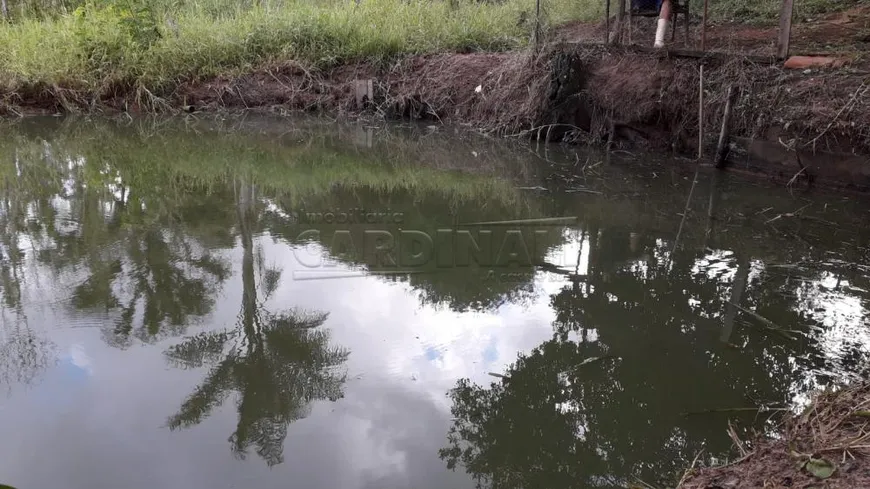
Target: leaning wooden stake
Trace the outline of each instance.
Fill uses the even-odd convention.
[[[732,112],[733,99],[736,91],[733,85],[728,88],[727,97],[722,122],[719,139],[714,159],[714,164],[716,168],[723,168],[725,164],[725,159],[727,144],[729,133],[729,124]]]
[[[605,19],[605,28],[604,43],[607,44],[610,42],[610,12],[611,0],[606,0]]]
[[[699,135],[698,138],[698,160],[702,159],[703,155],[704,125],[704,65],[701,63],[699,74],[699,95],[698,118],[699,119],[698,126]]]
[[[540,12],[541,0],[536,0],[535,24],[534,39],[534,43],[535,51],[538,51],[540,32]]]

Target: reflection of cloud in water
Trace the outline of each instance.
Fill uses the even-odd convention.
[[[575,229],[567,229],[562,232],[562,237],[564,244],[556,247],[547,254],[545,259],[548,263],[552,264],[561,269],[572,272],[576,270],[578,274],[584,274],[588,273],[590,247],[588,235]]]
[[[717,281],[724,284],[731,284],[736,273],[736,260],[735,255],[732,251],[724,250],[715,250],[696,260],[691,271],[692,275],[698,275],[702,274],[706,275],[708,279]]]
[[[92,360],[85,350],[83,346],[79,344],[73,344],[63,359],[64,363],[69,366],[68,371],[82,374],[89,376],[93,374]]]

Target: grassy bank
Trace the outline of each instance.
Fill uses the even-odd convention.
[[[536,28],[534,0],[475,1],[471,0],[355,0],[235,2],[223,0],[152,0],[145,2],[125,0],[9,0],[9,22],[0,22],[0,95],[30,94],[46,87],[60,87],[97,97],[131,89],[165,94],[181,82],[241,73],[266,64],[291,60],[309,67],[329,67],[352,61],[386,62],[403,55],[443,52],[500,51],[527,47]],[[604,5],[599,0],[543,0],[540,28],[545,31],[570,21],[599,19]],[[713,2],[713,18],[768,19],[776,14],[779,0]],[[809,0],[801,11],[814,12],[822,8],[841,8],[855,1],[824,2]]]
[[[142,10],[120,4],[88,4],[71,13],[47,18],[24,18],[0,29],[0,82],[6,91],[38,83],[90,90],[104,90],[119,84],[134,84],[153,90],[169,89],[180,81],[235,73],[278,60],[294,60],[308,66],[327,67],[353,60],[386,61],[404,54],[443,52],[500,51],[527,45],[534,29],[533,4],[526,0],[510,0],[497,4],[462,1],[453,3],[438,1],[369,0],[315,4],[293,0],[276,5],[222,7],[195,3],[171,10],[156,6]],[[556,24],[594,14],[582,1],[548,0],[545,14],[547,22]]]

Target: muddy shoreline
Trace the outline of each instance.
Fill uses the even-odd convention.
[[[702,468],[690,467],[678,485],[678,489],[732,489],[748,487],[849,489],[870,487],[870,469],[867,465],[870,445],[865,443],[868,437],[865,430],[870,412],[866,409],[870,403],[870,384],[864,382],[853,386],[818,393],[800,414],[787,413],[774,436],[760,436],[754,440],[742,441],[733,435],[737,460],[724,465]]]
[[[694,155],[698,153],[699,109],[699,65],[705,65],[703,119],[705,155],[713,154],[718,135],[728,86],[738,91],[731,127],[732,138],[729,167],[801,187],[816,186],[862,192],[870,191],[870,75],[847,68],[823,70],[791,70],[738,55],[693,59],[612,47],[560,43],[537,53],[491,53],[447,54],[408,57],[388,67],[363,63],[350,64],[318,72],[295,63],[276,64],[240,75],[185,82],[162,94],[126,86],[106,87],[96,94],[61,86],[31,86],[12,94],[0,95],[0,114],[7,116],[53,113],[169,113],[253,110],[290,114],[302,112],[327,114],[345,118],[368,116],[459,124],[488,134],[598,145],[610,142],[616,147]],[[359,85],[371,82],[371,93],[363,88],[361,105]]]

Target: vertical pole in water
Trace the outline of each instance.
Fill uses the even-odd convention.
[[[610,40],[610,12],[611,0],[606,0],[605,19],[605,25],[604,44],[608,44]],[[6,0],[1,0],[4,1]]]
[[[744,291],[745,291],[749,273],[750,265],[750,260],[745,257],[738,258],[738,268],[732,283],[731,298],[727,304],[724,319],[723,329],[720,335],[720,340],[724,343],[728,343],[732,334],[737,311]]]
[[[714,157],[714,164],[716,168],[723,168],[725,165],[725,157],[728,137],[729,135],[729,124],[732,112],[733,99],[736,91],[732,84],[728,89],[726,102],[719,139]]]
[[[713,235],[713,232],[717,199],[720,189],[721,172],[714,172],[710,178],[711,182],[708,206],[707,219],[707,226],[705,232],[704,250],[712,247],[710,242]]]
[[[706,51],[706,32],[708,17],[708,12],[709,0],[704,0],[704,6],[702,22],[701,37],[701,51]]]
[[[699,135],[698,136],[698,160],[702,159],[703,155],[704,127],[704,65],[702,61],[699,71],[699,87],[698,126]]]
[[[790,39],[790,35],[792,23],[794,0],[784,0],[780,11],[779,28],[778,55],[781,60],[787,57],[789,52]]]

